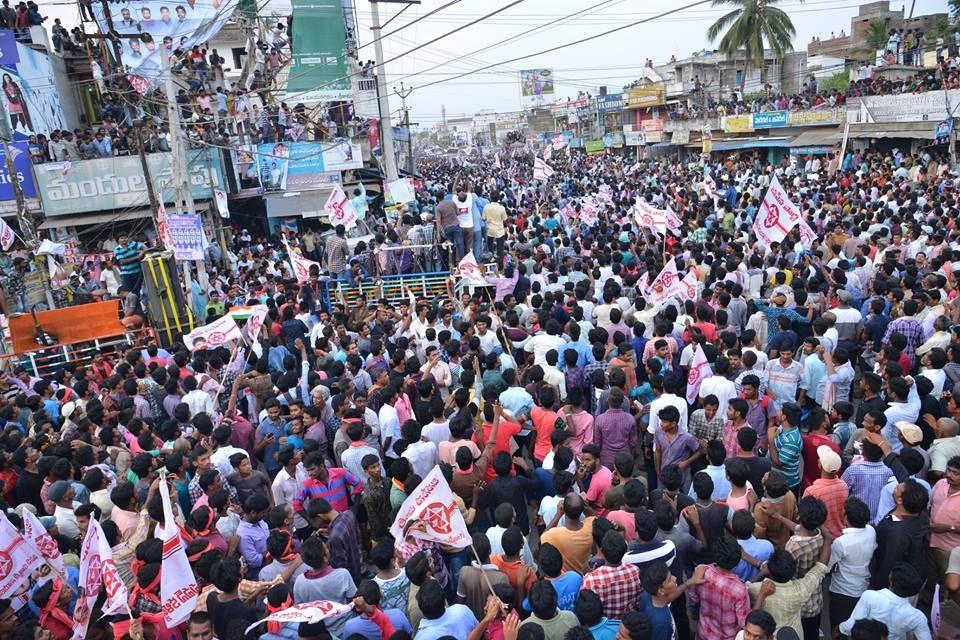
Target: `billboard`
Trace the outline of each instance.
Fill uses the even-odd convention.
[[[257,160],[260,184],[266,192],[312,190],[330,188],[335,181],[339,181],[339,172],[348,169],[356,169],[362,167],[362,152],[359,144],[353,143],[348,139],[341,139],[333,142],[290,142],[270,143],[257,145]]]
[[[194,45],[208,41],[217,34],[231,16],[238,0],[123,0],[119,2],[101,3],[91,3],[90,7],[101,31],[109,33],[104,7],[108,7],[115,30],[122,35],[140,34],[142,38],[122,38],[122,63],[136,75],[152,81],[159,80],[161,68],[160,50],[170,55],[177,49],[188,49]]]
[[[622,92],[617,94],[610,94],[597,97],[597,107],[600,113],[608,113],[621,111],[625,108],[627,103],[625,95]]]
[[[32,163],[27,142],[9,142],[9,148],[19,183],[25,198],[35,198],[37,193],[32,171]],[[15,200],[13,184],[8,173],[4,148],[0,145],[0,201],[11,201]]]
[[[12,31],[2,30],[0,34],[0,89],[3,111],[3,117],[7,118],[14,140],[25,139],[34,134],[50,134],[53,130],[68,128],[64,112],[56,85],[53,69],[47,55],[16,42],[12,38]]]
[[[520,70],[521,90],[522,97],[535,97],[554,94],[554,81],[551,69]]]
[[[345,41],[345,19],[340,0],[293,0],[292,57],[287,86],[287,100],[294,99],[299,102],[316,102],[352,99],[350,76],[348,68]]]
[[[787,126],[788,118],[788,112],[783,110],[775,111],[760,112],[752,114],[752,124],[754,129],[758,129],[775,128]]]
[[[89,212],[140,207],[149,207],[146,182],[138,156],[117,156],[113,157],[62,163],[48,163],[35,165],[37,187],[42,196],[44,212],[47,217]],[[187,153],[188,163],[187,172],[192,196],[197,199],[213,199],[212,188],[223,189],[219,154],[202,150]],[[158,194],[168,203],[173,202],[175,194],[172,184],[172,153],[166,152],[147,154],[148,165]]]
[[[639,108],[657,106],[665,103],[665,91],[663,83],[659,84],[631,89],[628,94],[627,103],[627,108]]]

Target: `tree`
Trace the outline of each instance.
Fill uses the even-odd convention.
[[[888,40],[889,31],[886,20],[879,18],[875,18],[869,23],[868,28],[864,35],[864,40],[866,44],[865,51],[874,54],[885,47]]]
[[[949,3],[950,14],[955,20],[960,19],[960,0],[949,0],[948,5]]]
[[[707,35],[712,43],[723,34],[718,47],[719,52],[728,56],[734,56],[740,52],[744,52],[744,71],[741,77],[740,89],[742,94],[748,65],[752,65],[761,70],[762,76],[765,71],[764,51],[769,48],[779,60],[787,52],[793,49],[792,39],[795,34],[795,28],[787,13],[774,6],[781,0],[713,0],[712,7],[733,6],[732,10],[720,18],[708,28]]]

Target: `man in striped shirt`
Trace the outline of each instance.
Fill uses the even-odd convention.
[[[293,506],[294,512],[307,519],[306,511],[309,501],[318,498],[324,498],[337,512],[344,512],[350,509],[349,493],[357,496],[362,492],[363,488],[362,482],[350,472],[345,469],[333,467],[328,469],[323,462],[322,455],[318,452],[313,452],[303,461],[308,477],[303,483],[293,499]]]
[[[130,292],[139,294],[142,284],[142,270],[140,264],[145,248],[143,244],[135,241],[125,233],[118,236],[118,243],[114,250],[114,260],[119,267],[123,288]]]
[[[802,448],[802,437],[799,430],[799,426],[801,419],[801,409],[797,404],[790,402],[783,405],[781,411],[783,419],[781,426],[769,429],[768,440],[772,445],[770,451],[772,464],[784,474],[788,487],[794,490],[798,489],[801,483],[800,465]]]

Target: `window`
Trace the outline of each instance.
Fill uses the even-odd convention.
[[[237,70],[242,69],[243,65],[243,59],[246,54],[246,49],[243,47],[233,47],[231,51],[233,62],[233,68]]]
[[[743,71],[741,70],[737,70],[736,73],[735,79],[735,83],[738,87],[740,85],[743,79]]]

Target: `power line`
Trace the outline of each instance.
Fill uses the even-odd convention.
[[[358,51],[378,41],[390,36],[419,22],[443,10],[448,7],[456,4],[462,0],[450,0],[452,1],[437,8],[410,22],[405,24],[390,32],[383,34],[367,43],[362,45],[357,48]]]

